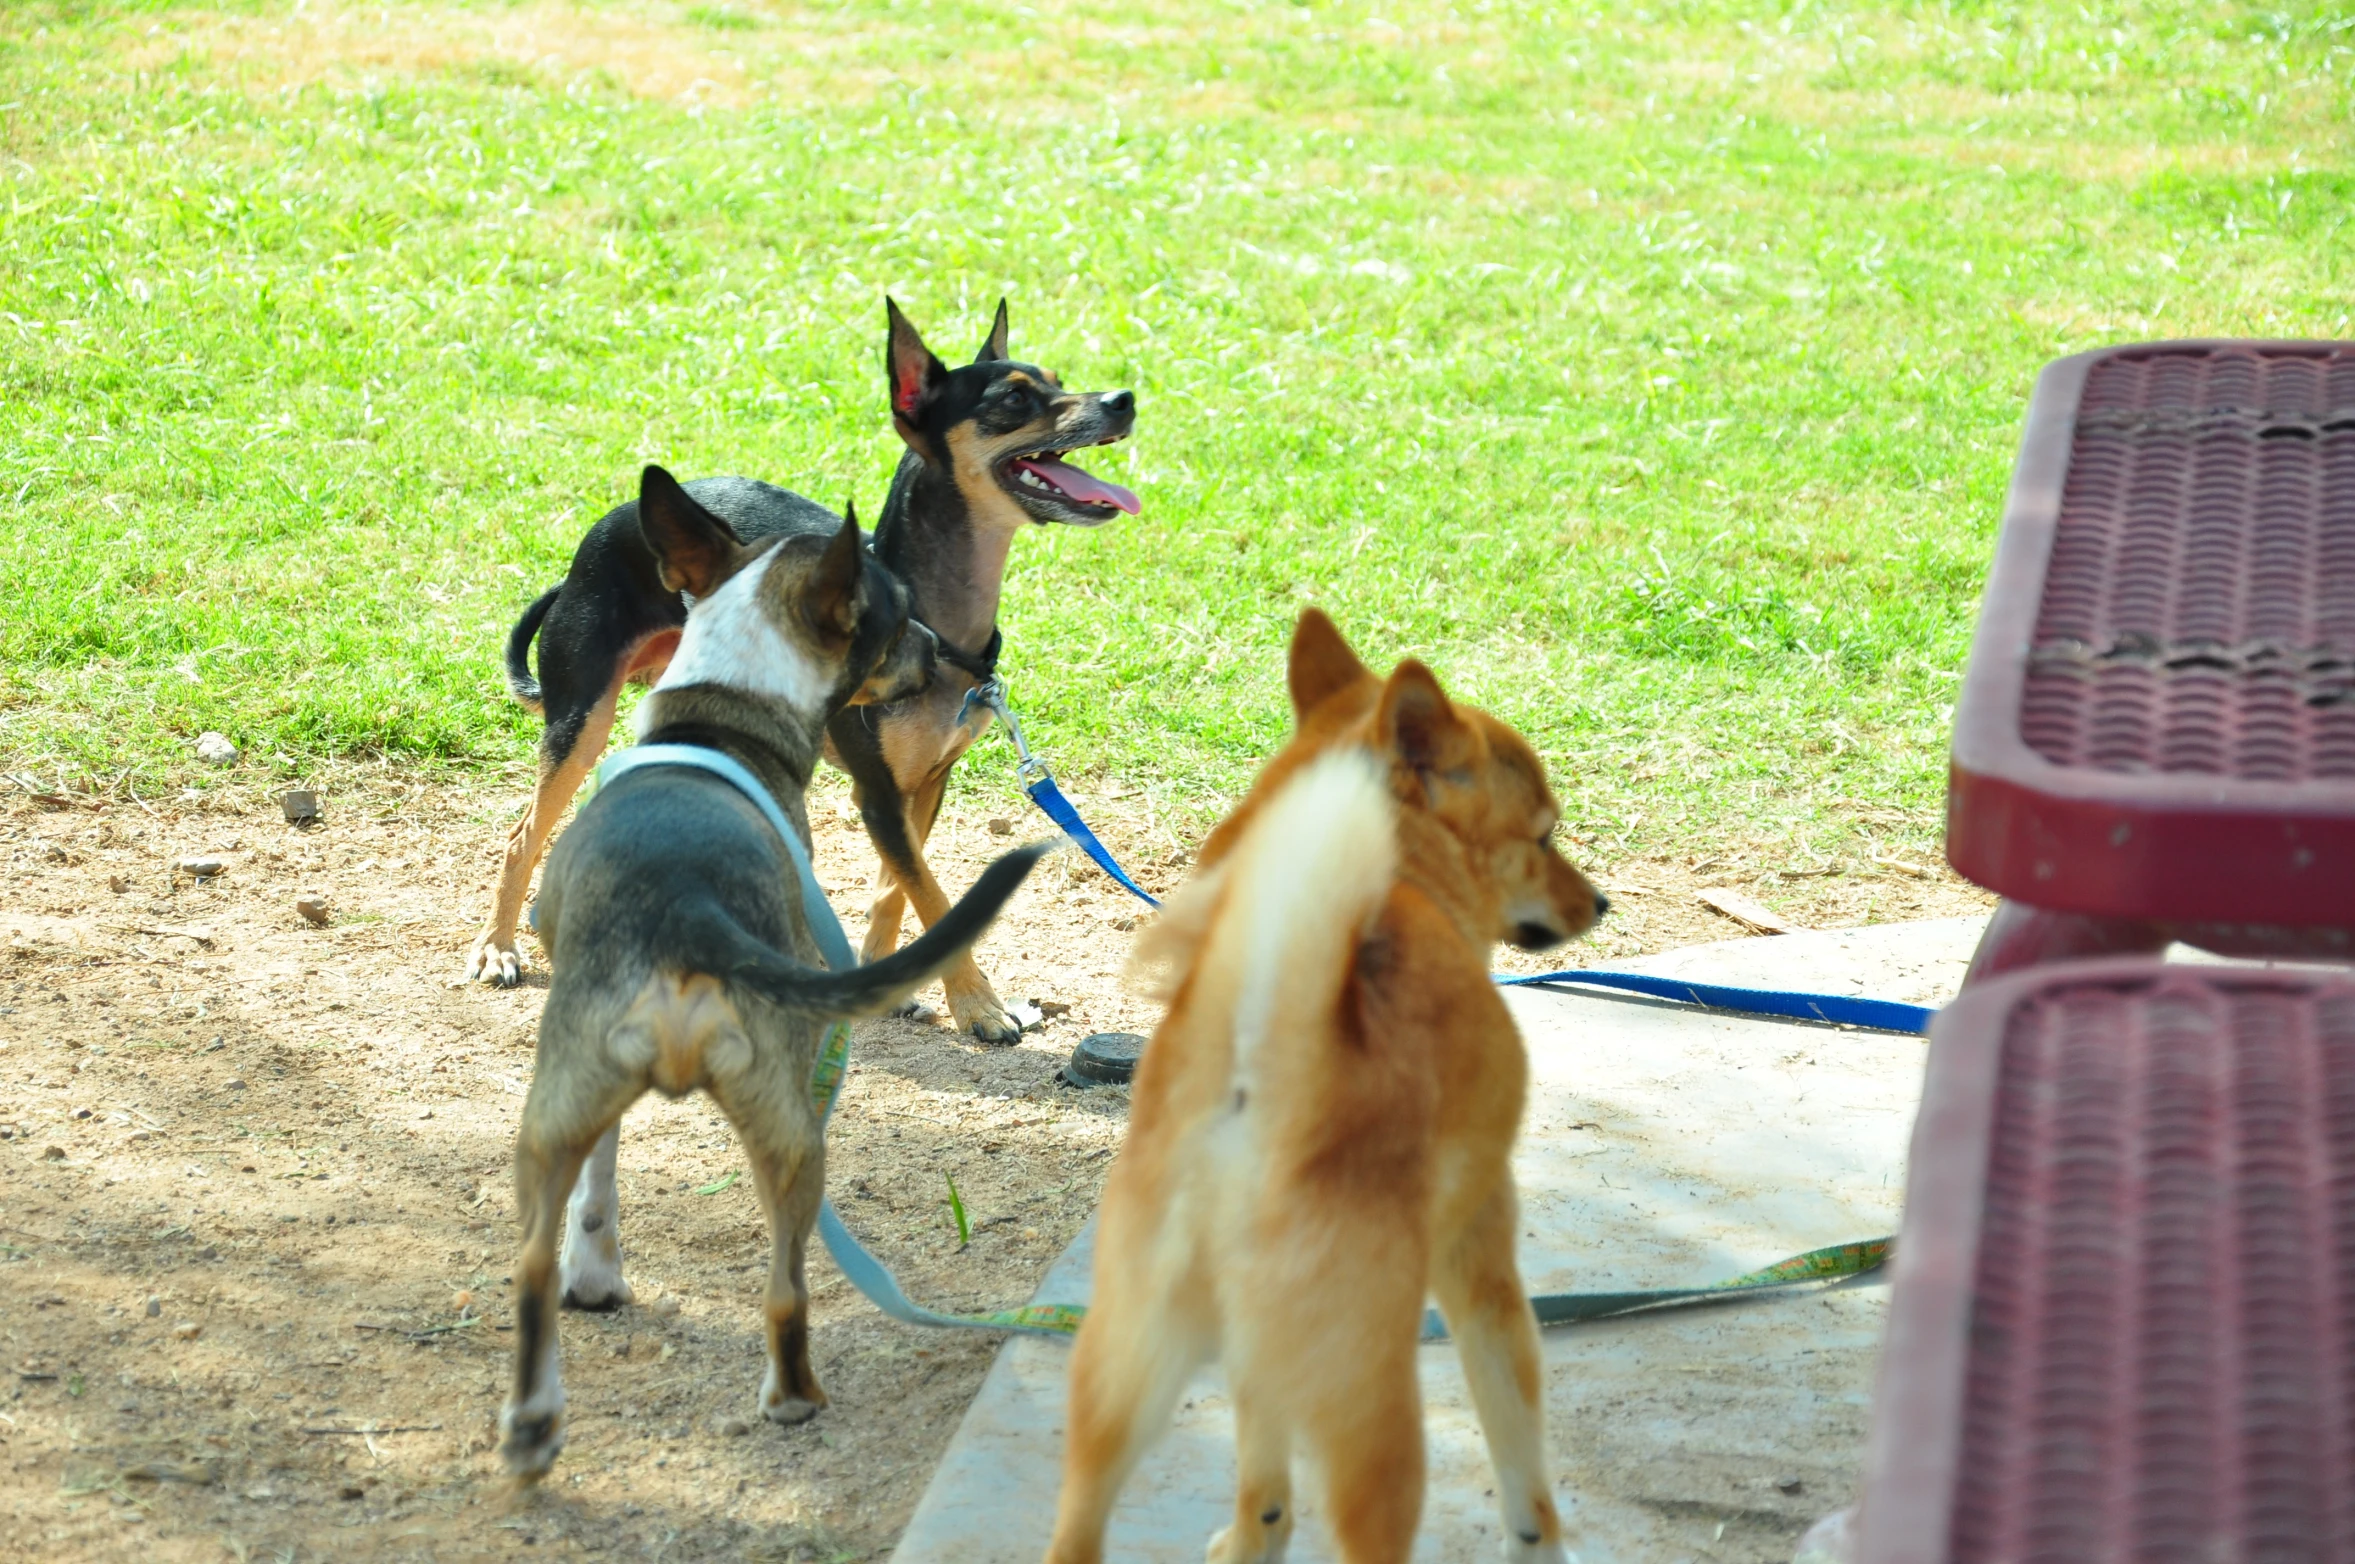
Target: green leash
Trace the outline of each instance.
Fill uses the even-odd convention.
[[[1811,1250],[1738,1277],[1707,1286],[1623,1292],[1538,1295],[1530,1301],[1540,1325],[1569,1324],[1870,1274],[1886,1262],[1893,1240],[1885,1237]],[[1011,1330],[1066,1336],[1077,1331],[1087,1312],[1083,1304],[1036,1304],[976,1315],[945,1314],[908,1302],[894,1278],[844,1231],[827,1234],[830,1251],[855,1284],[889,1314],[917,1324]],[[847,1071],[850,1029],[839,1023],[829,1030],[811,1079],[813,1100],[822,1118],[829,1117]],[[1448,1334],[1437,1310],[1426,1311],[1422,1335],[1424,1341],[1445,1340]],[[843,1264],[849,1249],[857,1252],[852,1264]]]

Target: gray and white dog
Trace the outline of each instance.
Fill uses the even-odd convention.
[[[545,1473],[565,1441],[558,1341],[558,1296],[591,1308],[628,1300],[616,1234],[615,1160],[620,1116],[644,1092],[708,1091],[738,1129],[770,1227],[773,1252],[765,1300],[768,1365],[759,1410],[777,1423],[803,1422],[827,1402],[809,1363],[805,1251],[822,1200],[823,1138],[810,1078],[829,1022],[888,1009],[965,956],[1046,848],[1032,845],[998,858],[963,899],[905,950],[844,972],[823,970],[788,852],[764,809],[729,779],[688,765],[655,765],[620,774],[587,804],[548,860],[537,913],[553,972],[516,1149],[516,1194],[524,1241],[515,1271],[516,1361],[512,1392],[500,1418],[508,1468],[529,1479]],[[667,586],[696,600],[677,651],[638,718],[642,740],[720,751],[767,790],[806,845],[805,793],[830,717],[848,705],[900,699],[926,686],[936,658],[931,634],[909,617],[907,588],[863,549],[855,516],[833,533],[784,533],[745,543],[657,466],[645,470],[637,518]],[[559,1286],[557,1249],[572,1205]]]

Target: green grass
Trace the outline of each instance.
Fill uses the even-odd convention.
[[[1020,540],[1005,617],[1016,705],[1066,773],[1111,772],[1204,803],[1235,787],[1284,731],[1279,650],[1299,604],[1323,602],[1374,660],[1414,653],[1538,740],[1587,832],[1667,848],[1785,833],[1822,843],[1869,819],[1933,831],[1948,716],[2029,384],[2055,354],[2158,334],[2346,335],[2355,274],[2355,23],[2330,5],[2174,0],[1884,5],[1736,0],[1677,3],[960,3],[230,4],[14,4],[0,46],[0,758],[22,768],[181,777],[204,727],[287,769],[368,753],[475,765],[524,755],[536,726],[498,693],[503,631],[649,458],[687,474],[748,472],[873,511],[894,458],[879,370],[882,293],[895,293],[946,353],[969,354],[999,293],[1012,296],[1015,347],[1083,386],[1137,389],[1139,436],[1098,466],[1144,495],[1142,519]],[[960,786],[1004,788],[992,749]]]

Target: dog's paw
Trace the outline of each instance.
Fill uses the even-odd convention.
[[[634,1293],[622,1274],[619,1265],[600,1256],[585,1256],[577,1266],[569,1252],[560,1265],[561,1304],[564,1308],[595,1312],[611,1310],[634,1303]]]
[[[797,1394],[786,1388],[773,1362],[765,1375],[759,1402],[760,1416],[779,1425],[792,1426],[807,1422],[828,1404],[824,1392],[813,1382],[807,1387],[814,1395],[814,1399]]]
[[[1250,1528],[1254,1536],[1238,1540],[1236,1527],[1229,1525],[1211,1538],[1205,1553],[1205,1564],[1282,1564],[1291,1529],[1287,1523]]]
[[[560,1394],[542,1403],[519,1406],[511,1402],[501,1410],[499,1424],[501,1435],[500,1453],[510,1474],[528,1482],[544,1476],[565,1444],[564,1400]]]
[[[769,1421],[786,1426],[800,1425],[815,1417],[825,1404],[821,1401],[812,1401],[788,1394],[781,1394],[772,1399],[764,1394],[761,1405],[761,1415]]]
[[[466,981],[488,981],[499,987],[512,987],[518,984],[526,964],[519,951],[511,945],[502,947],[487,933],[478,938],[471,950],[466,970]]]
[[[1022,1034],[1021,1025],[1010,1017],[994,996],[985,992],[980,994],[951,996],[951,1010],[956,1030],[984,1044],[1002,1046],[1018,1043]]]
[[[1503,1543],[1502,1556],[1507,1564],[1568,1564],[1569,1557],[1560,1541],[1518,1536],[1508,1534]]]

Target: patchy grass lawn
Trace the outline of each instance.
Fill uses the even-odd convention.
[[[999,294],[1012,297],[1016,348],[1089,387],[1134,386],[1141,432],[1102,468],[1144,495],[1142,519],[1022,540],[1005,617],[1016,703],[1058,763],[1212,808],[1282,732],[1280,647],[1298,604],[1324,602],[1375,658],[1412,653],[1532,733],[1562,774],[1581,835],[1616,853],[1786,839],[1824,853],[1934,839],[1948,711],[2030,381],[2052,355],[2157,334],[2345,335],[2355,192],[2355,25],[2324,4],[2104,3],[1235,4],[658,3],[47,3],[10,6],[0,76],[0,762],[112,786],[190,782],[188,739],[211,726],[292,773],[334,754],[516,762],[534,729],[499,693],[501,635],[649,458],[686,473],[749,472],[873,513],[897,450],[881,400],[881,295],[895,293],[945,351],[971,351]],[[989,750],[959,786],[1006,789]]]

